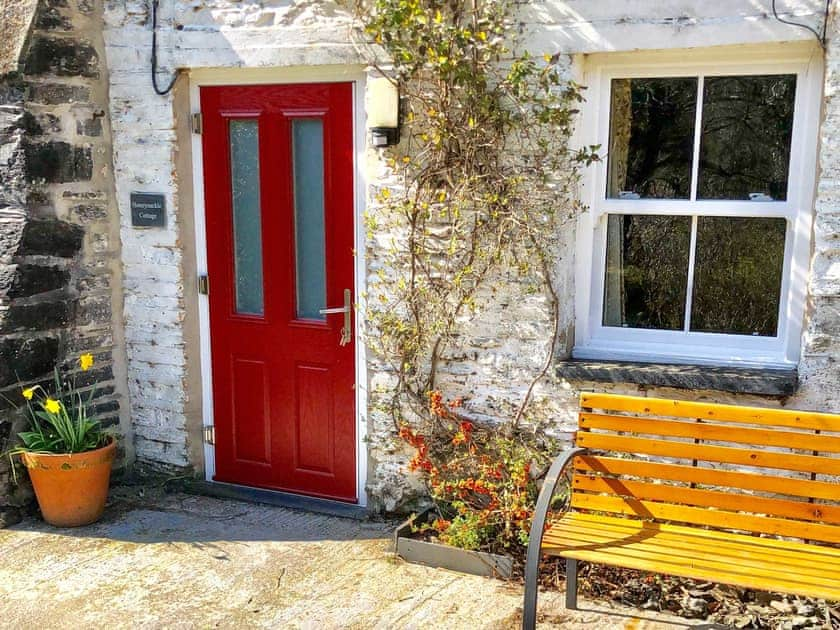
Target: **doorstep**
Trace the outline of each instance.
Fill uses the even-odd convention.
[[[259,503],[316,513],[358,520],[366,520],[369,516],[369,512],[365,507],[336,501],[272,490],[263,489],[220,482],[196,481],[186,485],[185,490],[190,493],[226,499],[230,499],[253,503]]]

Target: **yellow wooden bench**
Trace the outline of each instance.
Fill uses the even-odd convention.
[[[547,554],[567,558],[566,606],[576,608],[578,560],[840,601],[840,415],[591,393],[583,393],[575,448],[561,455],[551,466],[539,497],[532,526],[526,564],[523,628],[530,629],[535,625],[540,556]],[[546,527],[546,519],[558,479],[568,471],[572,475],[567,509]]]

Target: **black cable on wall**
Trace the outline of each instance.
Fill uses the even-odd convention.
[[[807,24],[796,22],[782,18],[777,11],[776,0],[771,0],[771,7],[774,18],[780,22],[805,29],[809,31],[816,37],[823,49],[826,49],[826,40],[827,26],[830,12],[831,0],[826,0],[825,4],[823,24],[821,33],[814,28]]]
[[[172,89],[177,79],[177,71],[165,89],[160,88],[157,81],[157,12],[159,0],[152,0],[152,37],[151,66],[152,82],[155,92],[159,95],[167,95]]]

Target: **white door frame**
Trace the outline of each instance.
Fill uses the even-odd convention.
[[[365,210],[367,185],[364,170],[366,146],[365,119],[365,100],[366,78],[364,66],[304,66],[248,69],[242,68],[194,69],[189,71],[190,113],[200,113],[200,86],[346,82],[352,83],[354,88],[354,195],[355,301],[357,306],[355,322],[356,344],[356,433],[357,465],[356,469],[358,505],[367,506],[366,482],[367,478],[367,377],[365,344],[360,342],[360,315],[364,312],[362,294],[366,276],[364,224],[362,218]],[[203,158],[201,135],[191,134],[192,149],[196,253],[197,274],[207,274],[207,251],[205,213]],[[204,426],[213,425],[213,404],[209,302],[208,295],[199,295],[198,306],[199,316],[203,422]],[[205,479],[211,482],[215,472],[215,446],[204,443]]]

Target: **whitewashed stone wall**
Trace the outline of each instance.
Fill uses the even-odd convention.
[[[194,262],[184,249],[193,239],[187,193],[192,174],[176,170],[190,140],[175,132],[186,111],[176,105],[176,96],[155,96],[149,81],[151,31],[146,1],[106,0],[105,38],[111,77],[111,104],[118,200],[122,213],[126,331],[131,399],[138,461],[168,466],[201,468],[203,464],[196,429],[201,423],[195,375],[198,365],[191,337]],[[283,67],[313,65],[364,65],[370,58],[347,14],[325,0],[162,0],[159,21],[161,83],[173,69]],[[606,0],[541,0],[523,7],[522,34],[534,54],[566,54],[712,46],[809,39],[807,31],[778,23],[770,14],[770,0],[629,0],[619,3]],[[800,392],[789,401],[680,390],[647,390],[646,394],[764,405],[785,405],[840,412],[840,239],[840,155],[832,141],[840,127],[840,43],[835,16],[829,31],[831,38],[827,59],[826,100],[807,331],[804,337]],[[544,358],[550,326],[545,302],[538,296],[520,299],[513,278],[471,325],[457,362],[451,365],[446,378],[453,393],[471,396],[470,407],[477,413],[500,416],[519,399]],[[390,377],[372,357],[368,366],[369,493],[373,506],[392,509],[412,494],[414,486],[404,473],[405,454],[394,444],[391,419],[376,409],[377,392],[388,389]],[[128,195],[132,190],[166,192],[169,215],[166,230],[139,230],[129,227]],[[538,390],[540,412],[555,418],[559,434],[573,431],[578,392],[569,382],[546,382]],[[573,274],[574,229],[571,225],[559,235],[557,275],[562,291],[564,330],[573,324],[574,285]],[[777,3],[787,17],[818,26],[824,4],[819,0],[785,0]],[[379,186],[389,185],[389,173],[379,152],[367,151],[368,200]],[[640,387],[627,385],[610,389],[639,394]],[[604,388],[590,382],[583,387]]]
[[[114,133],[114,159],[118,202],[120,207],[125,289],[125,329],[136,457],[139,464],[155,467],[203,468],[198,347],[189,347],[190,330],[195,330],[195,260],[191,253],[185,257],[185,244],[194,242],[185,188],[191,188],[192,173],[176,169],[178,154],[188,150],[190,137],[177,131],[188,115],[188,104],[175,105],[187,89],[185,72],[172,94],[156,96],[150,81],[151,37],[150,3],[143,0],[106,0],[104,33],[111,78],[110,111]],[[328,2],[211,0],[162,1],[158,17],[160,85],[166,86],[175,69],[362,64],[362,55],[350,35],[352,20]],[[130,192],[164,192],[167,205],[166,229],[137,229],[130,226]]]

